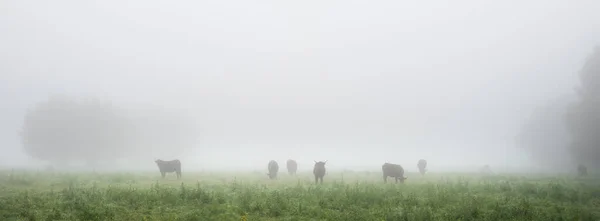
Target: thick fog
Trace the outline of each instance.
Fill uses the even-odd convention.
[[[523,124],[536,108],[558,97],[574,96],[578,72],[595,45],[600,45],[600,1],[438,1],[416,2],[379,1],[181,1],[66,1],[2,1],[0,7],[0,166],[23,166],[44,163],[24,152],[19,134],[27,110],[57,94],[75,97],[95,97],[125,108],[159,106],[191,116],[199,127],[196,141],[182,152],[164,152],[147,154],[148,160],[124,161],[130,168],[156,170],[153,158],[180,159],[187,170],[233,169],[266,170],[268,160],[275,159],[283,168],[287,159],[297,159],[300,170],[310,170],[314,160],[328,160],[329,169],[361,169],[378,170],[384,162],[398,163],[414,173],[418,159],[428,159],[430,171],[460,170],[486,164],[499,169],[537,168],[531,157],[515,144],[516,137]]]

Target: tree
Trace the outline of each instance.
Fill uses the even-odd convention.
[[[123,119],[118,109],[114,108],[110,103],[99,101],[95,99],[88,99],[80,101],[64,96],[52,96],[49,100],[38,104],[26,114],[21,134],[23,147],[29,155],[39,159],[46,160],[59,164],[66,164],[74,160],[82,160],[92,165],[101,160],[111,160],[119,156],[119,151],[123,146],[124,134]]]
[[[76,99],[64,96],[52,96],[46,101],[38,104],[26,114],[21,134],[23,147],[30,156],[60,165],[65,165],[75,161],[83,161],[92,166],[98,166],[98,163],[110,164],[120,158],[136,157],[140,155],[151,160],[157,155],[168,153],[174,154],[181,153],[187,147],[193,146],[197,133],[195,123],[187,116],[175,113],[167,114],[148,109],[137,111],[128,111],[122,108],[118,108],[107,102],[102,102],[96,99]]]
[[[600,129],[600,47],[596,47],[579,72],[580,87],[576,87],[577,99],[573,103],[568,99],[561,99],[537,109],[523,127],[517,138],[518,145],[528,150],[534,160],[547,167],[559,168],[563,167],[574,169],[577,164],[583,164],[593,168],[600,168],[600,137],[597,133]]]
[[[538,165],[548,170],[555,171],[564,169],[568,170],[572,165],[570,157],[564,157],[569,156],[570,152],[568,146],[570,142],[570,138],[564,120],[564,116],[567,110],[569,102],[573,99],[570,95],[549,102],[545,105],[537,108],[533,112],[523,125],[517,137],[517,145],[527,151],[531,159]]]
[[[574,159],[583,164],[593,168],[600,168],[600,136],[597,135],[600,130],[600,47],[596,47],[593,52],[588,58],[583,67],[579,73],[580,87],[576,89],[578,93],[579,100],[569,108],[569,112],[566,115],[566,120],[568,131],[572,138],[572,142],[569,148]]]

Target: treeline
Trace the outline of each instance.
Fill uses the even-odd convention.
[[[151,162],[155,157],[172,156],[182,153],[185,149],[194,147],[198,134],[197,125],[192,117],[164,108],[150,107],[135,110],[116,106],[109,102],[91,98],[77,98],[65,96],[52,96],[46,101],[41,102],[26,113],[21,134],[22,143],[26,153],[35,158],[46,161],[58,166],[65,166],[73,162],[82,162],[93,167],[111,164],[120,159],[144,159]]]
[[[538,109],[523,127],[518,137],[518,144],[530,152],[536,161],[543,165],[555,168],[569,166],[574,170],[576,164],[582,164],[592,168],[600,169],[600,137],[598,133],[600,129],[600,47],[596,47],[587,59],[578,74],[580,84],[577,88],[576,100],[570,103],[568,99],[560,99]]]

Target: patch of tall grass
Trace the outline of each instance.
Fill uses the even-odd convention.
[[[568,177],[554,177],[503,175],[484,177],[476,175],[437,174],[427,175],[423,178],[414,174],[404,184],[384,183],[377,173],[349,173],[341,174],[331,173],[325,177],[324,185],[315,185],[309,173],[293,177],[281,173],[279,180],[268,180],[266,176],[260,176],[250,173],[245,174],[187,173],[182,181],[169,176],[165,181],[157,174],[133,173],[66,173],[20,172],[9,171],[0,173],[0,220],[205,220],[434,220],[600,220],[600,180],[593,177],[583,179]]]

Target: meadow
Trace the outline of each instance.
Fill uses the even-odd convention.
[[[323,185],[315,185],[311,172],[301,172],[295,178],[280,170],[278,180],[268,180],[264,171],[240,173],[184,172],[181,180],[177,180],[174,174],[170,174],[163,180],[158,172],[114,173],[92,173],[19,171],[6,170],[0,172],[0,220],[217,220],[221,221],[236,220],[418,220],[600,220],[600,179],[596,176],[579,178],[574,175],[560,175],[554,176],[514,174],[498,174],[490,176],[475,174],[428,173],[423,178],[420,174],[409,173],[405,184],[383,183],[380,171],[366,172],[329,172],[325,177]]]

